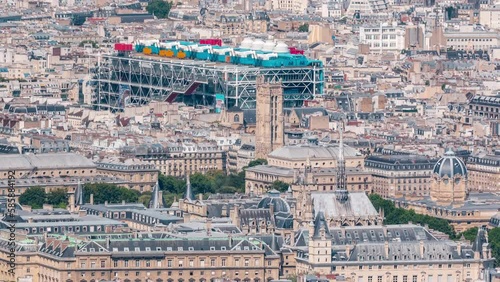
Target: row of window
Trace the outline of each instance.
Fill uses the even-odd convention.
[[[200,259],[197,263],[194,259],[187,260],[179,259],[175,265],[172,259],[167,260],[166,266],[171,269],[174,265],[180,268],[187,267],[224,267],[229,265],[239,267],[258,267],[262,266],[261,259],[245,259],[241,260],[239,259],[235,259],[233,264],[229,263],[227,258],[223,258],[217,259],[212,257],[208,262],[204,259]],[[154,267],[163,267],[163,260],[150,261],[152,260],[141,261],[143,260],[136,260],[132,261],[126,260],[121,261],[117,260],[113,260],[113,267],[147,267],[145,268]],[[100,265],[101,269],[106,267],[106,260],[101,260],[98,265],[98,261],[91,261],[89,266],[85,260],[80,262],[80,266],[83,270],[88,266],[93,269]],[[272,261],[268,261],[266,265],[270,266],[272,265]]]

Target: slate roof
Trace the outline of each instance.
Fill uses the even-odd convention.
[[[49,169],[60,168],[64,169],[71,168],[95,168],[96,166],[92,161],[80,155],[72,153],[48,153],[44,154],[39,154],[35,155],[31,154],[13,155],[6,155],[2,156],[2,160],[0,163],[0,170],[31,170],[35,168],[42,169]]]
[[[269,155],[269,157],[284,159],[304,160],[309,157],[311,161],[316,160],[337,160],[339,151],[338,145],[319,146],[308,146],[304,145],[302,146],[286,146],[273,151]],[[351,157],[360,156],[360,153],[355,149],[349,146],[344,145],[344,153],[345,157]]]
[[[364,192],[350,192],[347,202],[343,203],[338,202],[335,193],[312,192],[311,197],[314,205],[315,213],[315,217],[320,212],[322,212],[326,218],[356,217],[360,217],[364,218],[368,216],[372,216],[374,217],[378,216],[378,212],[377,212]]]

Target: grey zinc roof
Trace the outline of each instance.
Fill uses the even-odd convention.
[[[338,154],[339,152],[338,145],[331,145],[327,146],[286,146],[278,149],[269,154],[270,157],[278,158],[283,159],[307,159],[308,157],[312,160],[323,159],[327,160],[338,159]],[[360,156],[359,152],[355,149],[349,146],[344,145],[344,156],[349,157]]]
[[[259,165],[257,166],[251,167],[246,169],[246,170],[254,172],[265,173],[270,173],[274,175],[287,176],[293,176],[294,174],[294,170],[292,169],[274,166],[266,165]]]
[[[342,204],[337,201],[335,193],[312,192],[311,195],[315,210],[315,216],[320,212],[324,212],[324,216],[327,218],[350,217],[357,217],[378,216],[377,212],[364,192],[354,193],[353,192],[349,193],[349,197],[346,203]]]
[[[36,168],[40,169],[61,168],[84,167],[96,167],[96,165],[90,160],[80,155],[72,153],[48,153],[46,154],[37,154],[9,155],[2,156],[0,163],[0,170],[27,169],[32,169]]]

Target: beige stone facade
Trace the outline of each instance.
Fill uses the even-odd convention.
[[[100,175],[113,176],[127,181],[128,183],[124,186],[128,188],[137,190],[141,192],[151,191],[158,180],[158,170],[155,165],[135,159],[119,160],[105,159],[97,162],[97,171]]]
[[[485,156],[469,157],[467,161],[468,177],[468,187],[470,191],[485,192],[500,192],[500,156],[492,155]]]
[[[32,243],[25,244],[24,251],[17,253],[16,260],[17,267],[14,276],[8,275],[8,253],[5,248],[0,248],[0,279],[6,279],[15,280],[31,276],[34,282],[86,282],[103,280],[108,281],[116,279],[126,282],[143,282],[147,281],[158,282],[189,281],[193,282],[214,281],[223,277],[232,281],[259,282],[267,281],[279,278],[280,257],[276,255],[267,255],[260,246],[250,245],[245,240],[240,247],[235,246],[242,240],[224,239],[217,239],[206,242],[206,248],[197,246],[193,242],[193,249],[184,250],[171,240],[170,242],[159,240],[154,242],[154,246],[133,248],[127,251],[131,247],[122,247],[121,244],[128,244],[122,241],[110,242],[82,242],[76,251],[75,242],[49,238],[43,246],[45,251],[41,251]],[[56,255],[56,252],[67,254],[62,256]],[[137,243],[145,241],[141,239],[135,239]],[[153,248],[149,252],[147,248]]]
[[[283,90],[281,86],[281,82],[277,82],[265,81],[263,76],[257,79],[257,93],[256,97],[257,101],[256,114],[256,130],[255,134],[256,142],[255,154],[257,159],[259,158],[266,159],[268,154],[284,145],[284,125],[283,102]]]
[[[392,198],[409,197],[411,198],[429,196],[432,182],[431,180],[432,170],[437,159],[430,159],[422,156],[402,155],[381,155],[379,156],[370,156],[365,161],[365,165],[366,171],[372,174],[373,180],[373,192],[378,194],[386,198]]]
[[[339,227],[328,230],[317,218],[309,231],[309,240],[307,257],[302,249],[297,252],[297,272],[299,276],[310,273],[315,273],[324,275],[335,274],[344,276],[347,281],[356,282],[366,281],[371,282],[382,282],[457,281],[473,281],[477,279],[483,279],[485,268],[492,268],[494,259],[491,255],[491,250],[486,243],[480,243],[475,246],[465,242],[445,242],[429,236],[425,239],[418,234],[429,234],[423,227],[410,224],[406,225],[349,227]],[[481,238],[485,238],[484,233],[480,233]],[[337,254],[331,254],[334,248]]]
[[[123,152],[124,155],[142,160],[150,164],[154,164],[163,174],[181,177],[197,172],[204,173],[208,171],[219,170],[226,171],[226,153],[215,144],[207,143],[171,143],[169,144],[159,144],[155,147],[142,147],[132,148]]]

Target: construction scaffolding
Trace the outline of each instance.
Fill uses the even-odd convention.
[[[215,96],[223,96],[226,109],[235,106],[245,109],[256,108],[256,77],[262,75],[266,78],[282,82],[284,94],[284,107],[301,107],[304,101],[323,94],[323,69],[321,65],[294,67],[283,66],[278,68],[265,68],[197,60],[185,60],[155,57],[138,54],[120,55],[100,55],[96,66],[91,71],[91,84],[93,91],[92,101],[94,109],[116,112],[122,111],[127,107],[146,105],[153,100],[172,102],[177,101],[183,101],[193,105],[214,106],[216,101]]]

